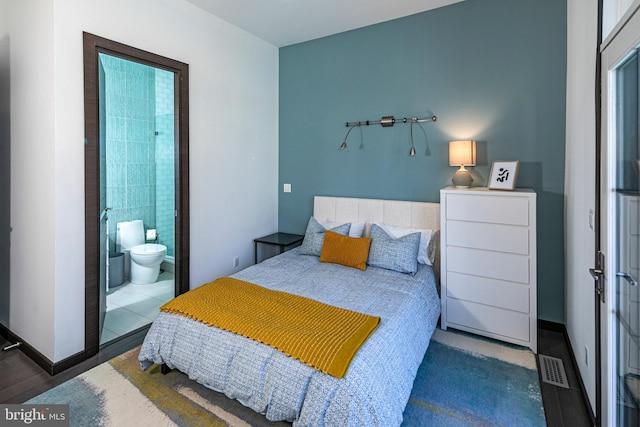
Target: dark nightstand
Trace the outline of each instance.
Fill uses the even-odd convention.
[[[287,247],[301,244],[304,238],[304,235],[291,234],[287,233],[282,233],[278,232],[273,234],[258,238],[254,239],[254,261],[257,265],[258,261],[258,243],[279,246],[280,254],[284,252]]]

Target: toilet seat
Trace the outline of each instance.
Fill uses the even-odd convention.
[[[167,249],[165,245],[159,244],[149,243],[133,246],[129,251],[133,254],[141,256],[154,256],[158,255],[162,252],[166,252]]]

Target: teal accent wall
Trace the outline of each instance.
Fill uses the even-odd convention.
[[[115,250],[117,222],[142,219],[145,229],[154,228],[158,230],[159,242],[167,246],[167,255],[174,256],[174,166],[173,73],[100,53],[100,60],[105,71],[106,137],[106,165],[107,205],[113,209],[109,214],[109,235],[111,250]]]
[[[439,189],[449,185],[455,168],[448,166],[448,141],[474,138],[478,144],[478,165],[471,169],[476,185],[485,185],[492,160],[521,160],[517,186],[533,188],[537,192],[538,294],[538,317],[549,321],[564,322],[564,178],[566,63],[566,0],[467,0],[450,6],[280,49],[279,229],[284,232],[303,233],[312,210],[314,195],[377,198],[439,202]],[[409,124],[398,124],[389,128],[373,125],[354,129],[349,136],[347,152],[338,149],[346,134],[345,121],[379,120],[385,114],[399,118],[437,115],[437,122],[414,125],[414,138],[417,155],[410,158]],[[283,183],[292,184],[292,193],[282,193]]]

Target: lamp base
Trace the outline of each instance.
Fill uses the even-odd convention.
[[[466,170],[457,170],[452,179],[452,183],[457,187],[462,188],[467,188],[472,184],[473,180],[471,176],[470,171],[465,169]]]

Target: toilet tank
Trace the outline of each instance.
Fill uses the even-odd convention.
[[[133,221],[119,222],[117,223],[116,236],[116,248],[118,252],[123,252],[128,251],[131,247],[146,243],[145,242],[144,237],[144,229],[142,220],[131,220]]]

